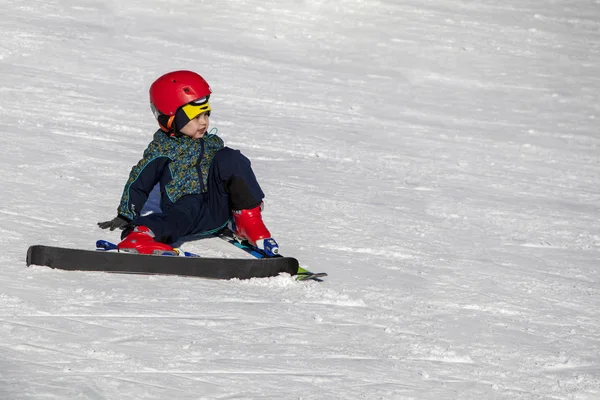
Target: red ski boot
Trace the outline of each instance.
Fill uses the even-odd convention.
[[[158,242],[154,239],[154,233],[148,228],[144,226],[136,226],[117,246],[119,251],[146,254],[163,254],[167,252],[176,256],[177,252],[170,246],[164,243]]]
[[[230,228],[238,241],[242,241],[246,240],[254,247],[262,251],[269,256],[274,256],[278,254],[278,244],[271,236],[262,219],[261,212],[262,204],[252,209],[240,210],[233,210],[233,223]]]

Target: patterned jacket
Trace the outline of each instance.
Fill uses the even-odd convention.
[[[205,134],[202,139],[193,139],[187,136],[177,137],[170,137],[160,130],[154,134],[153,140],[144,151],[143,157],[131,171],[123,192],[117,214],[132,220],[139,215],[148,198],[149,194],[156,184],[160,182],[161,202],[161,208],[164,210],[181,198],[186,195],[203,193],[207,191],[207,182],[209,170],[215,154],[224,147],[223,139],[214,134]]]

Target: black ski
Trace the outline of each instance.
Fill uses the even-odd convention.
[[[216,279],[243,279],[269,277],[276,276],[280,273],[298,274],[299,264],[295,258],[283,257],[252,259],[211,258],[145,255],[108,251],[95,251],[47,246],[41,245],[35,245],[28,248],[26,263],[32,265],[46,266],[57,269],[85,271],[99,271],[117,273],[161,275],[173,275],[197,277]]]

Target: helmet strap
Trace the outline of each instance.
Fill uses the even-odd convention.
[[[163,114],[161,114],[157,119],[159,126],[164,133],[171,137],[176,137],[181,136],[176,133],[175,134],[175,129],[174,124],[175,116],[167,116]]]
[[[175,119],[175,116],[173,115],[171,116],[170,116],[167,122],[167,130],[170,131],[173,129],[173,123]]]

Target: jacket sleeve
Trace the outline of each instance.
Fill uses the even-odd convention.
[[[131,220],[140,215],[140,213],[148,199],[150,193],[154,187],[159,182],[164,169],[168,167],[169,158],[162,156],[153,157],[149,152],[145,152],[144,157],[132,169],[130,173],[129,178],[124,188],[120,203],[118,209],[118,214]]]

